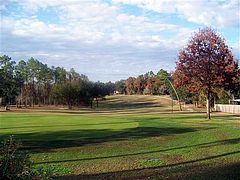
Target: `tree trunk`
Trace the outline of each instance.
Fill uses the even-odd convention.
[[[206,101],[207,115],[207,119],[210,120],[211,119],[210,110],[210,92],[207,92]]]
[[[32,97],[31,102],[32,100],[31,105],[34,109],[34,97]]]
[[[28,98],[26,97],[24,102],[25,108],[27,108]]]
[[[68,105],[68,109],[71,110],[72,108],[72,104],[70,100],[69,99],[67,103]]]
[[[90,100],[91,110],[93,107],[93,100],[92,99]]]

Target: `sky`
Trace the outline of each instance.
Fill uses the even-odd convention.
[[[177,58],[177,54],[187,43],[190,37],[201,28],[209,26],[216,30],[226,41],[226,43],[231,49],[235,58],[240,60],[240,0],[5,0],[0,2],[1,19],[0,28],[0,54],[10,56],[14,61],[25,60],[33,57],[50,66],[60,66],[68,69],[73,68],[81,74],[87,75],[89,79],[95,81],[112,82],[132,76],[137,76],[152,70],[155,74],[159,69],[164,69],[168,71],[174,71]]]

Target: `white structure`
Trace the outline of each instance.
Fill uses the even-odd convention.
[[[114,91],[115,96],[116,95],[121,93],[118,91]]]
[[[215,104],[215,110],[218,112],[222,112],[235,113],[240,114],[240,105],[223,104]]]
[[[235,99],[231,101],[234,103],[232,104],[236,104],[240,105],[240,99]]]

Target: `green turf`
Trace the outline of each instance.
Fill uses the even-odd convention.
[[[240,176],[240,115],[214,113],[211,120],[206,120],[204,113],[191,111],[177,112],[172,113],[171,108],[171,102],[167,98],[148,96],[111,96],[104,102],[100,102],[100,107],[92,110],[86,108],[71,111],[65,110],[46,110],[42,109],[26,112],[0,112],[0,130],[1,140],[9,135],[14,134],[15,138],[20,139],[26,149],[30,151],[32,160],[35,162],[35,166],[40,166],[51,169],[60,180],[62,175],[67,175],[69,179],[88,178],[122,178],[129,177],[133,178],[174,179],[183,178],[200,179],[210,178],[219,179],[238,179]],[[178,106],[174,106],[174,110],[177,110]],[[66,180],[66,176],[61,178]]]

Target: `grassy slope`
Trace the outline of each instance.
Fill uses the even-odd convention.
[[[165,98],[149,96],[113,96],[108,98],[106,102],[101,102],[98,110],[82,109],[78,111],[55,110],[53,111],[44,110],[40,111],[24,112],[0,113],[0,131],[1,139],[10,134],[14,134],[17,138],[21,139],[26,148],[32,152],[31,156],[37,166],[51,167],[56,174],[81,174],[77,176],[73,175],[68,178],[83,178],[90,177],[115,178],[132,177],[144,178],[148,177],[157,178],[208,178],[210,177],[219,179],[228,177],[238,179],[240,176],[238,169],[240,168],[240,117],[237,115],[214,114],[212,120],[209,121],[204,119],[205,114],[196,112],[171,112],[171,101]]]

